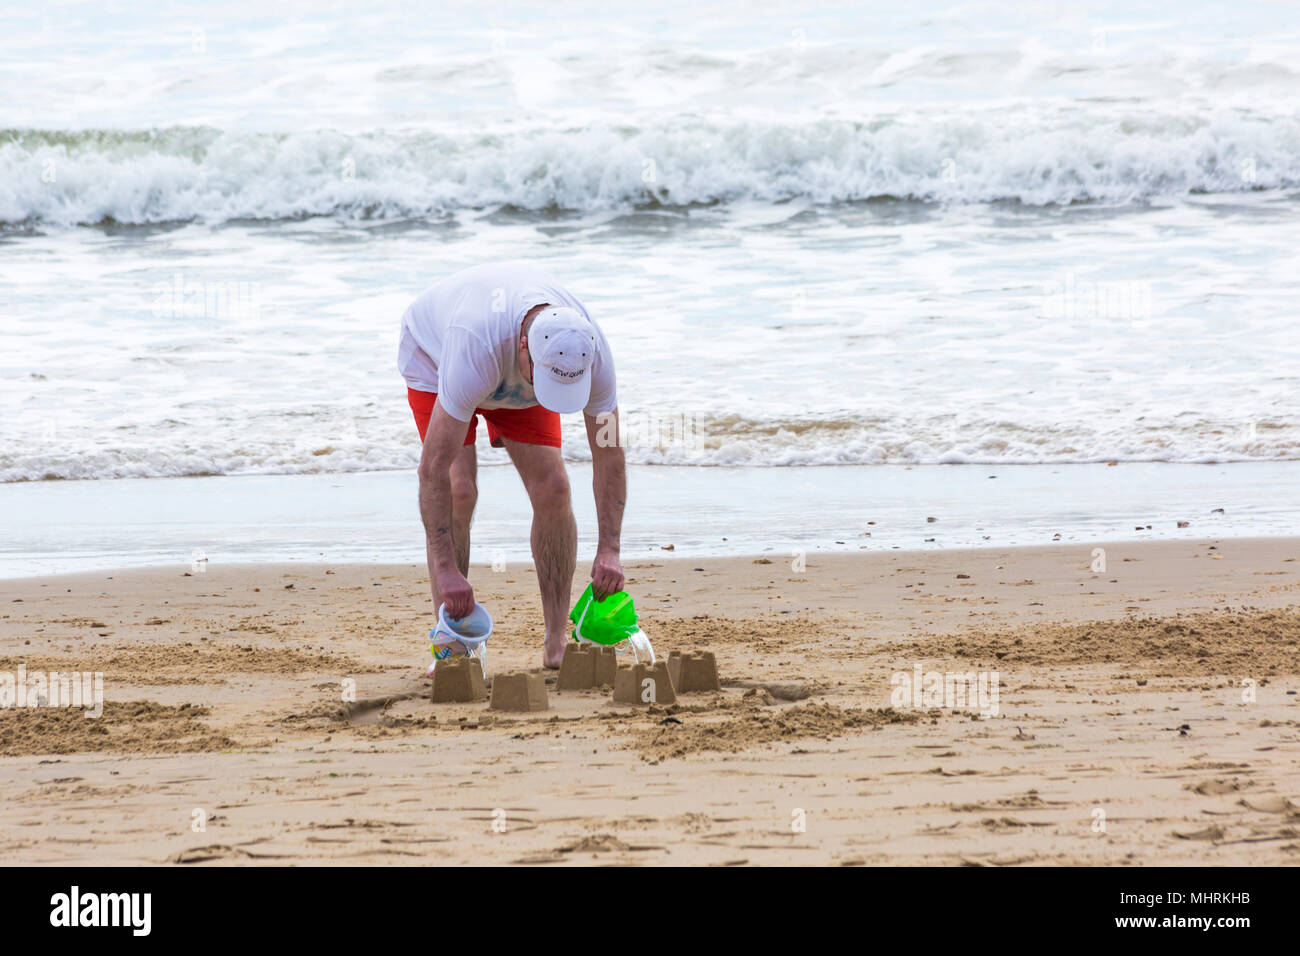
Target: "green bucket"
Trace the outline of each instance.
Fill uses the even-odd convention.
[[[601,601],[594,600],[593,587],[589,584],[568,616],[574,624],[573,639],[608,646],[615,646],[627,640],[639,631],[637,616],[631,595],[624,591],[615,592]]]

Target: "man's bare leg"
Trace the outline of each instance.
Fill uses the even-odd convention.
[[[476,474],[477,466],[475,445],[465,445],[454,461],[450,470],[452,498],[452,527],[457,565],[462,575],[468,577],[470,550],[470,531],[477,498]],[[438,592],[436,577],[433,573],[434,563],[430,545],[426,544],[428,564],[430,569],[431,589],[435,596],[435,611],[442,602],[441,596]]]
[[[531,543],[542,600],[545,624],[544,667],[559,668],[565,645],[569,605],[576,562],[577,530],[571,503],[570,488],[560,448],[533,445],[502,439],[528,493],[533,510]]]

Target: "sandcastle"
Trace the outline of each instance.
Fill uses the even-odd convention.
[[[572,642],[566,645],[560,668],[556,686],[556,691],[593,689],[606,685],[614,685],[617,669],[616,651],[612,647]]]
[[[533,712],[547,710],[549,706],[545,680],[541,673],[514,672],[499,674],[494,677],[489,707],[494,710]]]
[[[477,658],[462,656],[445,658],[437,662],[433,676],[432,701],[436,703],[445,702],[470,702],[481,701],[487,697],[481,664]]]
[[[681,693],[701,691],[720,691],[721,687],[717,669],[716,658],[713,652],[705,651],[679,652],[675,651],[670,653],[667,665],[676,692]]]
[[[614,648],[574,642],[566,646],[556,683],[556,691],[587,690],[613,685],[613,702],[637,706],[652,704],[666,706],[676,703],[679,693],[721,691],[715,654],[708,651],[675,652],[653,664],[638,662],[619,666]],[[453,657],[439,661],[434,670],[432,700],[436,702],[478,702],[488,697],[480,662],[475,657]],[[539,673],[512,672],[497,675],[493,682],[489,709],[536,713],[550,708],[544,675]]]
[[[676,694],[667,661],[660,660],[654,664],[638,663],[618,668],[615,677],[613,698],[616,703],[643,705],[654,703],[667,706],[676,702]]]

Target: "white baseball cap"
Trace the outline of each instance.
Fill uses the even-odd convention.
[[[588,404],[591,385],[589,372],[596,353],[596,337],[591,322],[576,310],[566,307],[548,308],[536,314],[527,334],[529,352],[534,364],[534,390],[539,403],[549,410],[563,414],[577,412]]]

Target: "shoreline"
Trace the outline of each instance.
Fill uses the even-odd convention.
[[[771,567],[772,573],[807,574],[807,568],[829,568],[839,572],[864,564],[868,570],[893,571],[900,562],[1001,567],[1001,562],[1011,559],[1028,565],[1044,558],[1072,557],[1078,564],[1075,570],[1098,583],[1115,568],[1093,571],[1094,549],[1121,555],[1120,561],[1139,560],[1128,556],[1139,551],[1185,567],[1186,560],[1222,560],[1224,547],[1235,547],[1249,554],[1252,567],[1264,560],[1295,558],[1300,565],[1300,534],[1258,536],[1209,536],[1176,540],[1122,539],[1064,541],[1041,544],[913,549],[894,547],[863,550],[803,552],[796,556],[759,552],[679,555],[673,550],[624,558],[623,563],[630,587],[634,573],[663,568],[686,574],[702,561],[712,561],[732,570],[747,563]],[[32,587],[114,581],[156,585],[173,576],[202,580],[217,568],[240,579],[343,572],[352,576],[407,577],[428,578],[424,560],[416,562],[359,562],[319,560],[226,562],[219,564],[209,559],[196,572],[194,563],[164,563],[0,578],[0,599],[7,593],[31,593]],[[520,573],[534,574],[532,557],[499,563],[471,559],[469,581],[493,586]],[[580,552],[574,578],[574,594],[578,594],[588,581]]]
[[[629,469],[630,499],[624,521],[623,552],[627,560],[660,556],[664,544],[685,556],[935,550],[1051,544],[1054,538],[1081,543],[1127,540],[1187,540],[1290,535],[1300,526],[1300,506],[1291,490],[1300,482],[1300,462],[1220,465],[1066,466],[820,466],[816,468],[669,468],[636,465]],[[423,560],[423,537],[416,506],[416,476],[406,472],[363,472],[343,474],[137,479],[0,486],[0,579],[50,573],[188,563],[198,554],[217,564],[315,560],[377,564]],[[471,557],[483,562],[529,560],[530,505],[512,468],[481,467]],[[595,521],[589,464],[569,464],[581,556],[594,554]]]
[[[1107,617],[1122,607],[1162,614],[1224,606],[1231,594],[1255,607],[1281,607],[1300,602],[1300,535],[1253,538],[1204,538],[1199,540],[1074,542],[997,547],[807,553],[797,558],[767,554],[704,556],[662,552],[654,557],[623,558],[628,588],[643,615],[663,604],[693,608],[725,606],[744,614],[772,611],[768,594],[759,602],[752,592],[776,588],[782,600],[776,611],[810,613],[868,605],[881,613],[892,600],[924,603],[935,594],[953,592],[938,604],[965,606],[975,600],[1002,602],[1030,587],[1028,605],[1045,608],[1032,614],[1049,619]],[[250,607],[265,607],[271,599],[257,581],[311,581],[307,589],[328,595],[330,586],[358,588],[361,582],[401,581],[412,613],[434,616],[424,563],[299,562],[206,563],[200,573],[187,563],[0,579],[0,607],[35,599],[72,604],[84,602],[92,589],[101,598],[181,600],[206,593],[205,584],[219,585],[233,594],[249,586],[262,595]],[[469,579],[482,603],[504,599],[533,605],[540,619],[532,561],[510,561],[496,566],[472,561]],[[703,601],[709,579],[722,577],[723,600]],[[589,579],[580,558],[571,591],[575,601]],[[935,607],[926,612],[951,625],[956,617],[948,607]],[[926,576],[939,576],[936,593],[927,589]],[[900,573],[909,578],[901,592],[895,577]],[[299,605],[302,594],[279,595]],[[13,626],[2,623],[0,640]]]

